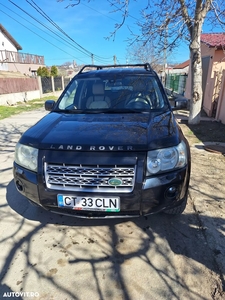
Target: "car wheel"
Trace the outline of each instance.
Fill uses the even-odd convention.
[[[183,200],[183,201],[180,205],[173,208],[164,210],[163,212],[167,214],[178,215],[178,214],[182,214],[186,207],[187,203],[188,193],[187,193]]]

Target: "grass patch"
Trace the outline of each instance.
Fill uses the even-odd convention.
[[[193,135],[194,134],[190,129],[188,132],[189,135]]]
[[[55,100],[59,99],[58,98],[54,96],[49,96],[51,97],[43,97],[45,98],[31,100],[27,102],[19,102],[12,106],[0,106],[0,120],[6,118],[10,117],[10,116],[24,112],[33,110],[44,107],[44,105],[45,101],[49,99]]]

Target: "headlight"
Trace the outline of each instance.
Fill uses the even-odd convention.
[[[37,171],[38,152],[38,149],[25,145],[18,143],[17,144],[15,150],[15,161],[17,164],[26,168],[33,171]]]
[[[147,175],[149,175],[167,171],[177,168],[181,168],[185,166],[187,163],[187,152],[185,143],[182,141],[178,146],[174,147],[167,148],[150,151],[148,152],[147,159]]]

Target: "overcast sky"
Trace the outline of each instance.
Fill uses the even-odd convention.
[[[118,64],[134,63],[129,58],[127,51],[128,44],[127,39],[130,35],[130,29],[138,33],[135,23],[140,16],[139,12],[140,8],[138,3],[132,2],[129,12],[129,17],[126,22],[116,35],[115,40],[107,38],[114,29],[116,23],[121,22],[121,13],[113,13],[113,9],[106,0],[101,0],[83,1],[78,6],[65,8],[72,1],[66,0],[60,3],[55,0],[9,0],[0,0],[0,11],[1,17],[0,22],[19,44],[23,48],[20,52],[45,56],[45,64],[48,66],[62,64],[66,62],[75,60],[79,64],[92,64],[92,54],[94,54],[94,63],[99,64],[114,64],[114,54]],[[189,59],[189,54],[188,47],[183,45],[168,58],[170,62],[179,63]]]

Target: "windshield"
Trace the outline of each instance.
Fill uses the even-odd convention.
[[[137,76],[128,76],[112,78],[83,78],[74,79],[68,86],[58,105],[59,110],[65,110],[100,111],[141,111],[158,110],[167,107],[167,103],[165,97],[160,88],[159,83],[154,76],[135,75]]]

